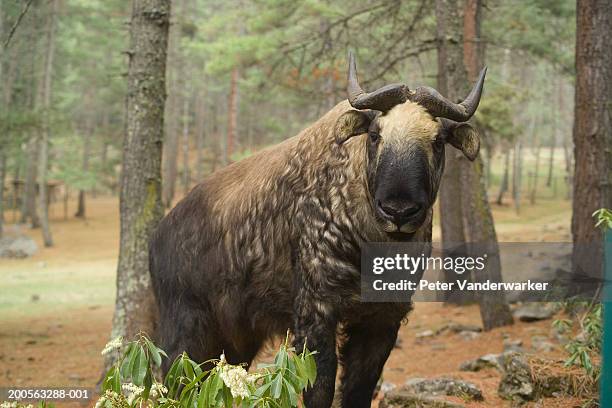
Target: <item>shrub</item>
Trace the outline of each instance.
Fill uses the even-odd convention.
[[[259,366],[256,372],[248,373],[242,365],[233,365],[228,363],[222,354],[219,359],[198,363],[192,360],[184,353],[176,358],[170,368],[163,383],[157,380],[156,376],[163,358],[167,358],[166,353],[155,345],[146,335],[140,333],[134,341],[124,344],[121,338],[109,342],[103,351],[104,354],[114,352],[119,353],[120,357],[107,373],[102,384],[102,395],[96,404],[97,408],[139,407],[144,406],[166,408],[164,407],[230,408],[235,406],[242,407],[288,408],[297,407],[303,391],[314,383],[316,376],[316,368],[313,355],[306,347],[298,354],[289,344],[288,335],[276,355],[273,363]],[[213,366],[209,369],[203,368]]]

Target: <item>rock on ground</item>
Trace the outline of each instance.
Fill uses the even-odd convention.
[[[441,395],[454,396],[476,400],[482,400],[483,398],[481,390],[473,384],[459,379],[441,377],[443,378],[426,379],[418,378],[410,379],[407,381],[402,389],[411,392],[418,394],[425,394],[433,396]]]
[[[440,398],[421,394],[417,394],[407,391],[399,390],[388,392],[380,403],[379,408],[464,408],[466,406],[444,400]]]
[[[5,258],[26,258],[35,254],[38,249],[36,242],[32,239],[26,236],[7,237],[0,238],[0,257]]]
[[[554,305],[546,303],[529,303],[517,308],[514,312],[514,316],[521,321],[528,322],[532,322],[542,320],[550,319],[557,311]]]
[[[517,402],[524,402],[532,400],[535,396],[535,388],[533,383],[531,369],[523,354],[512,352],[501,354],[501,365],[503,374],[498,389],[498,393],[502,398],[511,400]]]
[[[460,365],[459,369],[462,371],[471,371],[475,372],[487,368],[495,368],[501,371],[501,354],[488,354],[480,357],[476,359],[466,361]]]

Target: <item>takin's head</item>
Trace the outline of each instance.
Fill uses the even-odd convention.
[[[480,142],[477,132],[468,122],[478,106],[483,87],[486,68],[481,71],[479,78],[467,98],[462,103],[452,103],[430,87],[420,87],[412,91],[404,84],[387,85],[371,93],[364,92],[357,81],[354,57],[350,53],[349,58],[348,89],[349,101],[354,110],[344,113],[337,122],[335,128],[335,140],[340,145],[353,136],[367,133],[367,176],[369,192],[377,221],[386,232],[392,234],[412,234],[424,223],[437,195],[445,160],[445,145],[449,144],[458,149],[470,160],[474,160],[478,154]]]

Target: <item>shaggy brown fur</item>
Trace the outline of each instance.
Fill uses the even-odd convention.
[[[326,408],[331,405],[337,366],[336,332],[341,327],[344,341],[340,346],[340,362],[344,365],[342,407],[368,407],[378,378],[395,340],[400,323],[410,309],[411,304],[366,304],[360,302],[360,248],[364,242],[407,240],[427,243],[431,241],[431,212],[443,166],[444,153],[435,140],[441,131],[440,124],[423,109],[410,101],[375,119],[373,114],[353,111],[347,101],[339,104],[317,122],[294,137],[216,172],[197,186],[162,220],[150,245],[150,268],[160,312],[159,330],[162,347],[170,353],[170,360],[184,350],[198,362],[217,357],[223,352],[231,363],[251,362],[266,340],[291,328],[298,350],[307,339],[309,349],[317,351],[318,378],[313,389],[305,394],[306,406]],[[396,226],[376,213],[376,178],[377,170],[392,156],[408,170],[409,183],[427,193],[420,223]],[[374,131],[383,137],[377,143],[369,135]]]

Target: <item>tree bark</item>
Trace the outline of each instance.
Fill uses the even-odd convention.
[[[120,248],[117,273],[117,290],[112,332],[112,337],[122,336],[130,340],[140,331],[154,334],[154,317],[156,313],[148,266],[148,244],[150,237],[163,215],[163,207],[161,199],[161,161],[163,138],[164,107],[166,96],[165,80],[170,10],[170,0],[133,0],[130,33],[130,46],[128,74],[128,91],[126,107],[126,133],[124,137],[120,201]],[[107,360],[107,366],[113,362]]]
[[[575,275],[585,274],[601,277],[603,260],[603,244],[601,231],[595,228],[592,213],[601,207],[612,208],[612,47],[609,37],[612,30],[612,2],[605,0],[578,0],[577,6],[575,119],[573,132],[575,164],[574,179],[574,196],[572,222],[572,233],[574,245],[573,256],[573,271]]]
[[[468,243],[468,248],[478,245],[478,250],[483,250],[479,247],[485,244],[487,256],[486,266],[484,270],[474,274],[474,280],[482,282],[491,281],[502,281],[501,266],[498,243],[493,218],[488,199],[484,175],[482,158],[478,156],[474,162],[470,162],[464,157],[460,158],[461,166],[461,198],[465,233]],[[481,0],[466,0],[464,12],[464,59],[469,83],[474,83],[482,64],[483,55],[479,49],[480,38]],[[513,320],[511,312],[503,294],[498,294],[484,290],[478,294],[479,307],[484,330],[490,330],[494,328],[512,324]],[[483,255],[470,250],[473,256]]]
[[[48,163],[48,154],[51,122],[50,115],[51,103],[52,81],[53,62],[55,50],[55,34],[58,4],[58,0],[52,0],[50,4],[50,13],[48,17],[47,38],[46,52],[44,66],[44,73],[42,85],[41,104],[43,110],[42,127],[39,138],[38,159],[38,190],[37,211],[40,222],[43,238],[44,246],[49,247],[54,246],[48,218],[48,187],[47,183]]]
[[[169,209],[172,205],[176,190],[176,182],[178,174],[179,124],[178,120],[180,116],[179,99],[179,93],[182,77],[182,59],[179,51],[181,35],[180,32],[180,22],[182,15],[182,9],[183,3],[177,0],[171,16],[173,23],[170,28],[169,35],[168,56],[168,71],[167,75],[168,83],[168,101],[166,105],[165,118],[165,122],[166,128],[163,155],[163,189],[162,194],[164,206]]]
[[[463,41],[461,18],[460,20],[461,0],[436,0],[437,37],[438,45],[438,64],[437,87],[438,91],[449,99],[453,101],[466,96],[468,89],[461,45]],[[439,193],[440,223],[441,227],[442,245],[444,256],[453,257],[462,256],[465,239],[463,227],[461,194],[459,157],[461,153],[454,149],[446,149],[445,170],[442,179]],[[445,281],[453,282],[457,279],[454,271],[445,271]],[[447,297],[446,302],[451,300]],[[450,293],[451,298],[455,297]]]

